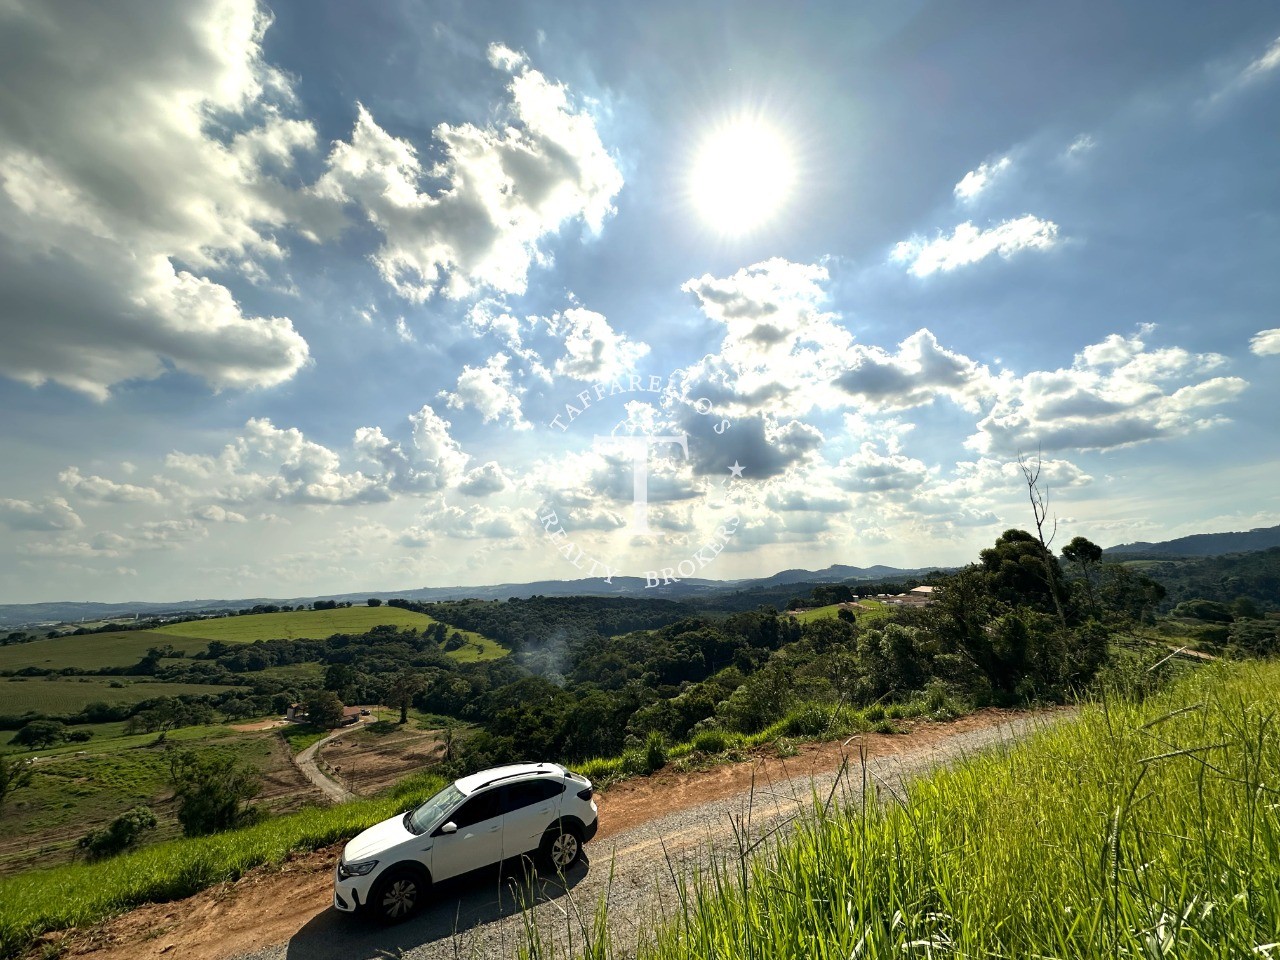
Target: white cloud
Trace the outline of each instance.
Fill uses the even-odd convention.
[[[216,388],[270,386],[291,378],[308,359],[307,345],[287,318],[247,316],[226,288],[200,274],[212,268],[240,269],[260,277],[263,263],[283,256],[271,231],[288,223],[294,201],[268,169],[287,169],[294,150],[311,146],[312,126],[283,116],[291,96],[287,80],[262,60],[261,39],[270,20],[249,0],[221,0],[154,6],[123,2],[98,13],[15,0],[0,6],[0,86],[7,92],[0,122],[0,326],[5,339],[0,374],[37,386],[50,380],[101,399],[120,381],[161,376],[170,366],[202,378]],[[220,129],[236,131],[229,136],[212,134],[215,116]]]
[[[421,302],[438,290],[455,299],[485,287],[508,293],[523,293],[531,265],[550,261],[540,242],[570,220],[581,219],[592,231],[600,229],[622,184],[621,174],[602,144],[592,117],[573,103],[567,90],[530,67],[524,57],[496,44],[489,49],[492,66],[511,75],[509,112],[502,122],[483,128],[470,124],[440,124],[433,132],[444,158],[425,168],[413,144],[387,133],[361,104],[350,141],[335,143],[315,192],[324,199],[357,204],[385,240],[374,258],[385,280],[403,296]],[[426,177],[443,184],[434,194],[419,189]]]
[[[438,498],[422,511],[417,522],[398,533],[396,542],[405,547],[420,548],[440,539],[507,539],[519,537],[522,526],[525,531],[533,529],[533,517],[526,512],[497,511],[481,506],[459,507]]]
[[[413,440],[419,458],[434,467],[442,486],[451,484],[465,467],[469,457],[462,451],[460,446],[450,433],[451,423],[441,417],[428,405],[424,405],[418,412],[410,416],[413,432]]]
[[[72,466],[59,474],[59,481],[76,495],[90,502],[133,503],[161,503],[164,498],[160,491],[153,488],[115,482],[103,477],[94,475],[86,477],[81,474],[78,468]]]
[[[213,523],[231,523],[235,524],[246,523],[247,519],[244,515],[234,511],[227,510],[216,504],[209,504],[197,509],[193,515],[198,519]]]
[[[519,395],[522,391],[514,386],[512,374],[508,367],[511,358],[502,352],[490,357],[483,366],[475,367],[466,364],[458,379],[455,392],[441,391],[440,395],[451,409],[475,408],[480,413],[484,422],[502,421],[519,430],[531,429],[531,424],[524,418]]]
[[[977,197],[991,186],[993,182],[1008,171],[1012,166],[1011,157],[1005,156],[992,163],[983,163],[975,170],[970,171],[954,186],[954,193],[957,199],[966,203],[973,202]]]
[[[579,307],[574,307],[549,317],[548,326],[553,335],[563,337],[566,353],[554,366],[554,373],[585,381],[610,380],[634,370],[639,359],[648,354],[650,349],[646,343],[633,341],[624,334],[616,332],[602,314]]]
[[[997,381],[986,366],[941,346],[932,332],[923,328],[900,343],[895,354],[881,348],[857,344],[851,347],[844,359],[845,368],[834,382],[862,407],[874,412],[902,410],[930,403],[938,396],[949,398],[966,410],[977,411],[981,399],[995,393]]]
[[[857,453],[840,461],[836,468],[835,483],[846,490],[863,493],[897,493],[914,491],[923,485],[929,477],[929,469],[923,462],[900,453],[881,453],[874,443],[862,443]]]
[[[71,530],[83,527],[83,522],[63,497],[47,497],[38,502],[14,499],[0,499],[0,522],[15,531],[48,531]]]
[[[1086,133],[1078,135],[1067,148],[1066,153],[1067,158],[1073,160],[1077,160],[1082,158],[1097,146],[1097,140],[1091,135]]]
[[[686,385],[714,402],[717,408],[741,414],[768,412],[775,416],[794,416],[816,407],[826,407],[841,400],[829,384],[839,372],[854,339],[825,308],[827,271],[823,266],[799,264],[777,258],[747,267],[724,279],[707,275],[687,281],[681,288],[693,294],[707,317],[725,326],[719,352],[705,358],[684,373]]]
[[[510,486],[510,481],[499,465],[494,461],[489,461],[468,472],[457,485],[457,489],[462,493],[472,496],[481,497],[503,492]]]
[[[1240,80],[1247,83],[1256,80],[1280,67],[1280,37],[1276,37],[1263,54],[1249,64],[1241,73]]]
[[[1258,332],[1250,341],[1250,350],[1256,355],[1261,356],[1280,355],[1280,328],[1274,328]]]
[[[978,262],[994,254],[1006,259],[1023,250],[1044,250],[1056,245],[1059,229],[1057,224],[1028,214],[1018,219],[1005,221],[990,229],[983,230],[968,222],[958,225],[950,236],[938,236],[931,240],[917,236],[897,244],[889,255],[892,261],[907,265],[909,272],[918,277],[926,277],[940,271],[947,272]]]
[[[1035,372],[1002,383],[1000,397],[978,424],[978,432],[966,442],[972,448],[985,453],[1018,454],[1040,449],[1107,449],[1178,435],[1224,422],[1222,417],[1207,416],[1203,409],[1236,399],[1248,384],[1238,377],[1215,377],[1191,383],[1177,384],[1224,365],[1227,359],[1218,354],[1194,354],[1177,347],[1149,350],[1139,335],[1127,338],[1114,335],[1077,353],[1071,368]]]

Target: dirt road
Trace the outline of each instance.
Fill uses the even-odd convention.
[[[333,733],[306,748],[298,754],[295,760],[299,770],[327,797],[335,803],[342,803],[358,798],[355,794],[323,772],[317,764],[317,754],[322,747],[358,729],[364,721],[373,721],[373,717],[362,717],[360,722],[337,730]]]
[[[628,945],[651,933],[670,904],[671,870],[686,876],[731,844],[733,818],[741,818],[752,795],[751,832],[757,836],[783,824],[818,794],[827,795],[845,758],[852,758],[854,772],[837,786],[846,799],[857,795],[864,780],[858,753],[867,757],[865,777],[881,791],[898,788],[904,780],[973,752],[1012,741],[1036,727],[1070,715],[1070,711],[1027,712],[986,710],[946,723],[918,723],[905,735],[867,734],[842,743],[804,744],[796,756],[782,759],[762,751],[751,760],[688,773],[663,772],[623,783],[599,794],[601,832],[587,848],[587,858],[570,873],[565,884],[546,879],[539,881],[533,915],[546,936],[581,948],[578,921],[588,922],[601,895],[609,896],[611,933],[616,946]],[[516,880],[495,875],[445,886],[435,891],[435,903],[411,921],[389,929],[330,909],[332,869],[340,848],[335,846],[250,875],[177,903],[149,906],[67,939],[65,955],[104,960],[175,958],[190,960],[346,960],[513,957],[525,938]]]

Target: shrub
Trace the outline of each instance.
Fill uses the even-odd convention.
[[[247,803],[259,793],[261,786],[257,777],[233,756],[197,753],[189,749],[170,753],[170,779],[179,805],[178,818],[187,837],[211,834],[247,825],[258,819],[258,812]]]
[[[665,740],[659,731],[651,731],[648,736],[644,748],[646,773],[652,773],[662,768],[667,763],[667,756]]]
[[[694,750],[708,754],[721,753],[727,750],[731,743],[731,737],[727,732],[721,729],[712,727],[701,730],[694,735],[691,744]]]
[[[86,852],[91,859],[99,859],[116,855],[133,846],[145,831],[154,829],[157,825],[157,820],[151,809],[145,806],[138,806],[118,817],[105,827],[93,830],[78,841],[78,847]]]
[[[788,714],[783,723],[783,727],[787,735],[795,737],[812,737],[826,732],[832,724],[833,714],[829,708],[814,704],[808,704]]]

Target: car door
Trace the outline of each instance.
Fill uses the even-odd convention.
[[[505,813],[503,821],[503,857],[510,858],[534,851],[538,848],[546,829],[557,820],[560,810],[560,798],[564,791],[564,785],[547,779],[535,779],[509,784],[500,804]]]
[[[439,881],[498,862],[503,858],[502,839],[503,816],[499,806],[500,787],[470,795],[432,834],[431,872],[433,880]],[[445,832],[444,828],[449,822],[456,825],[456,832]]]

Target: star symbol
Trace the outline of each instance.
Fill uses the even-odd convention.
[[[727,468],[731,474],[733,478],[737,479],[742,477],[744,468],[736,459],[734,463],[731,467]]]

